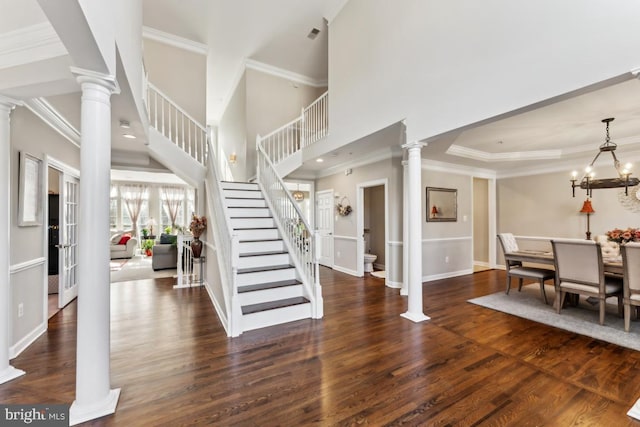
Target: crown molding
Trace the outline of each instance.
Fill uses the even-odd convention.
[[[563,151],[561,150],[548,150],[526,151],[515,152],[491,153],[472,149],[456,145],[452,145],[447,149],[446,154],[462,157],[485,162],[508,161],[535,160],[542,160],[557,159],[561,158]]]
[[[47,21],[42,23],[26,27],[6,33],[2,34],[0,38],[0,69],[18,66],[60,56],[68,55],[68,52],[58,36],[50,22]]]
[[[208,47],[206,44],[198,42],[178,36],[149,27],[143,25],[143,30],[142,34],[144,38],[185,50],[194,53],[206,56],[208,53]]]
[[[245,67],[251,69],[292,81],[314,87],[324,87],[328,85],[327,80],[319,80],[300,74],[274,66],[250,59],[245,59]]]
[[[425,170],[440,172],[450,173],[489,179],[495,179],[497,174],[495,170],[474,167],[426,159],[422,159],[421,168]]]
[[[81,136],[79,131],[71,124],[47,101],[43,98],[35,98],[24,101],[25,108],[27,108],[44,122],[77,147],[80,147]]]

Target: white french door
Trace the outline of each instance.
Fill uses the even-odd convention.
[[[321,241],[321,251],[319,259],[319,264],[333,268],[333,230],[334,226],[333,219],[334,219],[333,190],[320,191],[316,193],[316,225]]]
[[[77,297],[78,292],[77,287],[78,239],[79,179],[63,172],[61,180],[60,193],[60,202],[59,245],[59,300],[58,304],[60,309]]]

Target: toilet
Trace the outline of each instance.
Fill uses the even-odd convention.
[[[364,272],[372,272],[373,270],[373,264],[376,260],[377,259],[377,255],[372,254],[368,253],[364,253]]]

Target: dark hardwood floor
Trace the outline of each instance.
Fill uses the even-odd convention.
[[[417,325],[399,316],[406,308],[406,299],[375,278],[360,279],[322,268],[325,317],[321,320],[306,320],[244,333],[240,338],[227,338],[204,289],[172,289],[173,279],[160,279],[112,284],[112,387],[122,387],[117,413],[86,425],[151,426],[208,425],[232,426],[373,425],[490,425],[611,426],[640,425],[625,414],[640,395],[640,353],[467,303],[470,298],[504,290],[504,271],[490,271],[424,284],[425,312],[432,320]],[[75,397],[75,302],[50,319],[49,331],[11,363],[28,374],[0,387],[1,403],[71,403]]]

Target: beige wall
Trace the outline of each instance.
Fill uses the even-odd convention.
[[[247,155],[248,147],[252,145],[247,140],[247,129],[246,122],[247,118],[246,107],[246,75],[244,75],[237,86],[233,95],[220,121],[218,129],[218,141],[228,159],[229,154],[236,152],[237,158],[237,162],[230,166],[235,180],[242,181],[248,178],[246,173]]]
[[[149,80],[164,93],[201,124],[205,126],[206,78],[206,56],[188,51],[151,40],[144,39],[144,62],[149,75]]]
[[[488,179],[473,178],[473,259],[478,262],[489,263],[489,236],[488,225],[489,217],[488,194]]]
[[[569,171],[522,177],[506,178],[497,180],[497,232],[511,232],[517,236],[536,236],[546,238],[558,237],[573,238],[585,238],[587,215],[578,213],[586,197],[585,190],[576,189],[576,197],[572,198]],[[622,206],[618,198],[622,189],[602,189],[593,191],[592,203],[595,213],[590,216],[592,238],[613,228],[640,227],[640,213],[628,211]],[[605,166],[595,169],[596,176],[611,177],[613,168]]]
[[[14,266],[21,263],[30,262],[47,256],[45,244],[46,222],[46,207],[47,193],[46,188],[42,187],[43,222],[40,226],[18,227],[18,216],[19,151],[23,151],[43,160],[42,186],[47,175],[44,163],[45,155],[49,155],[71,167],[79,169],[80,159],[80,150],[50,128],[25,108],[19,107],[11,113],[11,157],[10,161],[11,185],[11,208],[10,235],[11,239],[10,256],[10,264]],[[44,279],[46,272],[46,263],[12,274],[10,279],[11,309],[10,345],[15,345],[38,327],[45,327],[46,318],[44,318],[43,307],[45,294]],[[19,303],[23,304],[25,314],[21,317],[17,317],[17,308]]]

